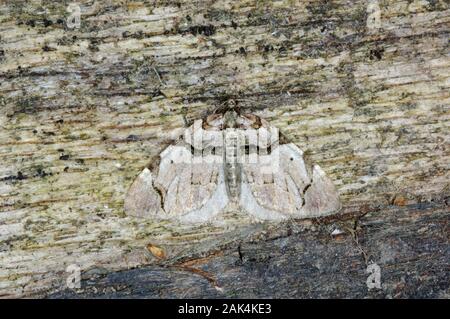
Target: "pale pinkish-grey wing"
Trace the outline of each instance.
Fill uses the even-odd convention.
[[[128,215],[142,217],[150,217],[158,219],[173,219],[185,222],[204,222],[221,212],[228,202],[222,162],[220,154],[203,154],[199,157],[191,151],[192,142],[185,141],[175,145],[171,145],[160,154],[160,166],[153,172],[145,168],[132,185],[125,200],[125,210]],[[188,129],[188,134],[193,134],[202,130],[201,122],[197,122]]]
[[[277,149],[273,149],[270,154],[263,156],[258,156],[258,163],[242,163],[243,178],[240,203],[244,210],[258,219],[267,220],[277,220],[289,218],[305,218],[329,215],[338,211],[341,207],[338,194],[332,182],[318,165],[314,165],[312,170],[308,170],[303,158],[303,153],[294,143],[278,145]]]
[[[145,168],[134,181],[128,191],[124,203],[124,209],[127,215],[141,218],[158,215],[161,211],[161,198],[156,188],[154,187],[152,173],[148,168]]]

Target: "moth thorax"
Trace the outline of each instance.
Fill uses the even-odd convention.
[[[234,111],[227,111],[224,115],[224,127],[227,128],[235,128],[237,124],[237,118],[238,116],[236,112]]]

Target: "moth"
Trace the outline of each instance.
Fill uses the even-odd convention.
[[[195,121],[178,141],[160,153],[158,164],[151,168],[145,168],[134,181],[129,189],[124,202],[124,208],[127,215],[158,220],[169,219],[184,223],[202,223],[216,220],[223,214],[232,211],[238,211],[257,221],[311,218],[333,214],[340,210],[341,206],[338,194],[332,182],[318,165],[309,166],[304,160],[302,150],[292,143],[285,142],[279,135],[278,129],[263,119],[251,113],[241,113],[234,110],[228,110],[221,114],[213,114]]]

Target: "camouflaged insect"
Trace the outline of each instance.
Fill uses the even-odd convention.
[[[127,215],[152,219],[172,219],[184,223],[200,223],[214,220],[224,213],[235,210],[248,214],[255,221],[309,218],[329,215],[338,211],[341,206],[338,194],[332,182],[318,165],[309,166],[304,162],[302,150],[292,143],[281,143],[276,128],[254,114],[239,114],[235,111],[228,111],[223,114],[214,114],[197,121],[187,129],[182,139],[167,148],[161,153],[159,166],[152,170],[145,168],[133,182],[126,197],[124,207]]]

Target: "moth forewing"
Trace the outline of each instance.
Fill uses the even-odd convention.
[[[145,168],[138,176],[134,181],[131,186],[127,193],[124,203],[124,209],[127,215],[131,216],[140,217],[148,217],[160,211],[161,197],[155,189],[153,184],[153,180],[151,172],[148,168]]]

